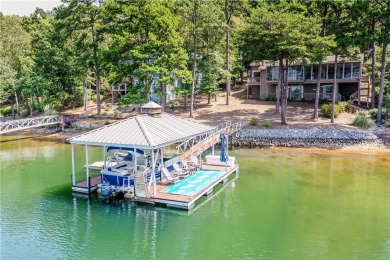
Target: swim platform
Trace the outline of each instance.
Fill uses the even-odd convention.
[[[168,187],[161,191],[161,193],[172,194],[182,195],[187,196],[191,196],[197,193],[205,187],[210,184],[216,179],[226,172],[222,170],[209,170],[203,169],[205,170],[200,170],[186,178],[181,180],[178,182]]]

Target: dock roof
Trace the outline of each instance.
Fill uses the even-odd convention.
[[[155,117],[145,114],[140,115],[120,121],[110,125],[102,127],[69,139],[71,144],[78,144],[104,146],[135,147],[135,148],[152,149],[163,147],[175,143],[181,142],[193,137],[209,133],[213,131],[214,127],[199,123],[170,114],[162,113],[160,117]]]

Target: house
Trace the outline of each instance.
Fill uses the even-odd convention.
[[[112,104],[114,104],[114,99],[117,98],[121,99],[125,97],[130,88],[138,83],[138,79],[132,76],[127,76],[122,82],[112,85],[111,92],[112,100]],[[160,89],[160,85],[158,82],[158,76],[154,76],[153,75],[152,80],[150,87],[150,91],[151,93],[150,98],[151,100],[156,102],[160,102],[161,100],[160,96],[156,94],[154,90],[156,89]],[[175,79],[173,83],[174,84],[168,84],[166,87],[166,101],[170,101],[176,98],[175,93],[174,95],[173,89],[177,87],[181,87],[181,82],[179,79]]]
[[[360,102],[370,102],[369,77],[362,75],[363,56],[360,54],[358,59],[345,59],[338,62],[337,71],[334,70],[334,56],[328,56],[322,65],[321,80],[320,99],[332,99],[333,91],[333,78],[335,72],[337,77],[337,83],[335,88],[336,92],[337,101],[346,100],[357,101],[360,105]],[[273,63],[266,61],[254,62],[250,64],[250,77],[248,81],[248,92],[253,99],[275,99],[279,76],[279,67],[277,62]],[[298,65],[291,64],[288,69],[288,98],[295,100],[311,100],[315,99],[315,95],[317,80],[318,64]]]

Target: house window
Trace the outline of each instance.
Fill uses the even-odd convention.
[[[334,64],[328,64],[328,68],[327,79],[333,79],[334,77]]]
[[[267,73],[267,81],[271,81],[272,79],[272,73],[273,67],[267,67],[267,71],[266,69]]]
[[[325,64],[322,65],[321,75],[321,79],[326,79],[326,75],[327,65]]]
[[[356,63],[353,64],[352,74],[352,78],[360,78],[360,64]]]
[[[296,80],[303,80],[303,72],[304,74],[303,70],[303,67],[299,66],[297,66],[296,69]]]
[[[290,90],[290,98],[292,99],[299,100],[303,98],[303,86],[299,85],[295,85],[291,86],[289,90]]]
[[[324,85],[323,88],[323,97],[321,98],[326,99],[332,99],[333,97],[333,85]]]
[[[252,81],[250,82],[260,82],[260,72],[258,71],[253,71],[252,74]]]
[[[278,81],[279,79],[279,67],[273,67],[273,75],[272,80],[274,81]]]
[[[305,67],[305,73],[304,71],[305,80],[311,80],[311,66],[307,66],[309,67]]]
[[[313,68],[312,73],[312,77],[310,78],[314,79],[317,79],[318,71],[318,65],[314,65],[312,66]]]
[[[351,65],[350,63],[346,63],[344,67],[344,79],[350,79],[352,76]]]
[[[337,73],[336,78],[338,79],[342,79],[343,77],[343,65],[345,64],[338,64],[337,69]]]
[[[295,80],[296,78],[296,71],[295,66],[290,66],[288,69],[288,80]]]

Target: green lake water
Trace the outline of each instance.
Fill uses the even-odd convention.
[[[70,145],[58,140],[45,138],[28,138],[21,136],[1,136],[1,209],[1,259],[390,259],[390,152],[368,151],[354,152],[307,149],[242,149],[229,152],[240,165],[239,177],[231,182],[215,196],[191,212],[134,204],[130,202],[103,203],[96,199],[88,200],[72,196],[70,183],[71,165],[71,154]],[[77,172],[81,172],[85,159],[84,148],[76,147]],[[90,160],[95,161],[101,157],[101,148],[90,151]]]

